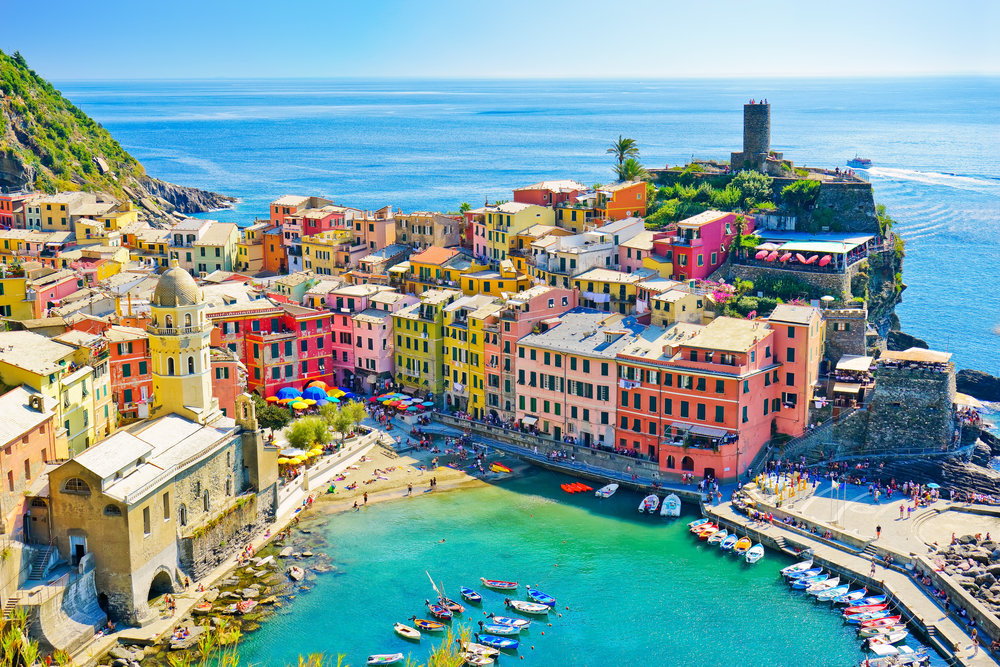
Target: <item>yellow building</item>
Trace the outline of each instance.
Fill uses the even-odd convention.
[[[27,284],[28,278],[24,270],[15,268],[12,270],[0,271],[0,317],[18,320],[32,319],[34,315],[34,300],[28,298]]]
[[[573,235],[592,229],[599,219],[597,211],[594,205],[594,197],[592,200],[579,203],[568,203],[557,207],[555,211],[555,224],[564,229],[569,230]]]
[[[636,310],[637,290],[636,284],[646,277],[636,273],[627,273],[606,269],[595,268],[588,271],[574,278],[573,284],[580,293],[580,305],[610,312],[615,312],[623,314],[635,314]]]
[[[535,225],[555,226],[555,214],[552,208],[517,202],[508,202],[482,208],[483,222],[485,226],[487,254],[490,261],[497,262],[507,259],[512,249],[516,248],[514,241],[516,236]]]
[[[714,318],[715,304],[706,295],[693,293],[684,290],[673,289],[654,295],[650,298],[651,322],[652,326],[667,327],[679,321],[696,324],[706,324]]]
[[[70,330],[53,338],[53,340],[76,348],[73,361],[79,368],[88,367],[93,369],[91,375],[91,387],[86,390],[91,392],[93,403],[93,439],[90,444],[99,442],[111,434],[117,425],[117,408],[112,402],[110,364],[109,340],[102,335],[76,330]]]
[[[650,254],[642,257],[642,267],[654,271],[660,276],[664,278],[669,278],[673,273],[673,262],[665,257]]]
[[[117,230],[106,229],[103,222],[94,220],[87,218],[81,218],[75,222],[74,226],[75,230],[75,241],[78,246],[95,245],[102,245],[110,247],[120,247],[122,244],[121,233]]]
[[[485,350],[485,346],[488,336],[496,337],[497,333],[492,333],[486,330],[488,323],[496,323],[498,313],[505,307],[504,303],[495,301],[482,306],[468,315],[468,330],[471,338],[469,343],[471,384],[469,391],[470,410],[476,419],[484,417],[488,409],[485,389],[487,357]]]
[[[56,400],[57,404],[54,458],[65,459],[80,453],[95,442],[95,369],[89,365],[78,366],[75,360],[77,352],[76,348],[28,331],[0,332],[0,376],[5,384],[15,386],[23,384]]]
[[[444,248],[435,246],[410,257],[408,262],[410,274],[406,276],[405,292],[419,294],[429,289],[442,287],[459,288],[462,274],[485,270],[487,266],[455,248]]]
[[[173,260],[170,267],[159,279],[150,302],[152,321],[148,327],[154,400],[150,418],[173,413],[202,425],[219,414],[218,400],[212,396],[210,342],[213,325],[205,316],[206,305],[202,291],[189,274]]]
[[[459,281],[463,292],[467,295],[488,295],[499,297],[503,293],[516,293],[528,288],[532,285],[532,280],[526,274],[515,271],[513,260],[502,260],[499,265],[499,270],[493,270],[489,269],[462,274]]]
[[[437,405],[441,406],[444,386],[445,373],[448,369],[443,366],[443,352],[445,308],[463,294],[457,290],[444,290],[432,289],[420,295],[420,303],[406,307],[394,313],[395,357],[396,381],[411,393],[419,393],[430,396]]]
[[[264,270],[264,233],[269,227],[268,222],[260,222],[241,230],[241,237],[237,244],[237,255],[234,265],[234,270],[246,273],[255,274]]]
[[[101,222],[106,230],[115,231],[120,231],[138,221],[139,210],[135,209],[131,201],[126,200],[96,218],[100,222]]]
[[[478,323],[478,331],[471,330],[470,315],[494,304],[495,298],[487,295],[460,297],[445,307],[444,322],[443,366],[448,372],[448,377],[444,378],[445,404],[452,409],[471,412],[475,406],[481,410],[485,403],[485,399],[480,397],[478,405],[473,404],[472,384],[475,380],[481,396],[483,396],[482,383],[484,373],[482,320],[485,315],[500,310],[501,305],[481,316]]]
[[[332,230],[308,236],[302,236],[300,240],[302,251],[303,269],[312,271],[318,275],[340,275],[341,271],[347,266],[342,257],[338,258],[338,252],[346,243],[349,248],[354,241],[354,234],[352,230]]]
[[[135,231],[135,240],[133,258],[139,261],[164,267],[168,265],[168,255],[170,244],[170,230],[164,230],[148,228]]]

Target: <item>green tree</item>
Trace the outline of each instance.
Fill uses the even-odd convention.
[[[346,437],[352,426],[352,419],[350,415],[342,409],[337,411],[334,417],[332,427],[340,436],[340,442],[342,446]]]
[[[471,210],[472,210],[472,205],[467,202],[462,202],[459,208],[460,213],[464,214]]]
[[[820,182],[815,180],[798,180],[793,183],[785,187],[781,191],[781,197],[783,202],[794,210],[800,212],[805,210],[816,202],[818,198],[820,187]]]
[[[639,158],[639,150],[636,143],[632,138],[624,138],[621,134],[617,141],[613,142],[606,152],[609,154],[614,154],[619,165],[622,165],[628,158]]]
[[[640,180],[646,176],[647,172],[641,163],[636,158],[630,157],[621,163],[615,166],[614,170],[617,178],[622,181],[629,181]]]
[[[267,402],[258,395],[254,393],[252,395],[256,408],[256,414],[258,422],[261,427],[270,429],[272,433],[276,430],[281,430],[290,423],[292,418],[288,409]]]
[[[318,445],[323,446],[329,443],[332,439],[326,420],[319,417],[310,417],[308,418],[313,429],[314,437],[313,436],[314,442]]]
[[[759,204],[769,201],[772,196],[772,178],[762,173],[750,170],[743,170],[736,175],[732,182],[732,186],[738,189],[741,194],[740,204],[744,210],[748,210]]]
[[[366,419],[368,415],[367,411],[362,403],[352,401],[342,408],[343,410],[348,417],[352,426],[352,430],[356,431],[359,425]]]
[[[878,221],[880,233],[884,235],[891,231],[895,223],[895,222],[887,213],[886,205],[880,204],[876,204],[876,216]]]
[[[321,406],[319,412],[320,418],[323,419],[327,426],[333,429],[337,413],[341,410],[340,404],[330,402],[325,405]]]
[[[297,420],[286,430],[285,435],[286,439],[291,447],[304,450],[309,449],[310,445],[314,442],[316,429],[314,423],[307,418],[302,418]]]

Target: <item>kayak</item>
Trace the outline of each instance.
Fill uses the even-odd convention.
[[[471,603],[481,602],[482,598],[480,594],[472,589],[465,587],[460,587],[460,593],[463,599]]]
[[[517,582],[513,582],[498,580],[491,580],[484,578],[480,578],[482,584],[488,588],[500,590],[512,590],[517,588],[518,586]]]
[[[556,603],[556,598],[537,590],[528,588],[526,593],[527,597],[533,602],[553,607]]]
[[[490,470],[495,473],[511,473],[512,469],[506,466],[496,462],[490,465]]]
[[[395,623],[393,626],[394,631],[403,638],[413,640],[420,640],[421,634],[419,631],[409,626],[399,623]]]

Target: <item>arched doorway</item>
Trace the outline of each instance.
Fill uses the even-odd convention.
[[[694,462],[693,458],[689,456],[685,456],[682,460],[681,465],[681,469],[684,471],[693,472],[694,468]]]
[[[169,574],[166,570],[161,570],[156,574],[151,582],[147,600],[152,600],[165,594],[174,592],[173,582]]]
[[[714,468],[710,468],[706,467],[704,470],[704,477],[707,479],[716,479],[716,474]]]
[[[109,606],[108,605],[108,597],[106,593],[100,593],[98,596],[98,602],[100,609],[106,613],[108,613]]]
[[[668,455],[668,456],[666,460],[666,468],[669,469],[674,469],[675,467],[675,459],[672,455]]]

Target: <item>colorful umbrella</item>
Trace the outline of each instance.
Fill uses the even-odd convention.
[[[416,411],[421,409],[420,407],[416,406],[411,406],[406,409],[409,411]]]
[[[391,401],[386,404],[390,407],[396,407],[400,406],[401,402],[398,400],[395,400]]]
[[[303,459],[299,457],[294,457],[296,458],[292,458],[289,462],[291,464],[298,465],[302,463],[303,463]]]
[[[318,387],[309,387],[302,393],[302,398],[307,399],[318,400],[327,398],[327,393],[322,389]]]
[[[304,399],[301,401],[305,403],[308,405],[314,405],[318,402],[315,400],[310,398],[308,399]]]
[[[271,396],[264,399],[268,402],[278,402],[280,399],[276,396]]]
[[[297,398],[301,396],[301,392],[293,387],[284,387],[277,392],[277,396],[282,399],[287,398]]]
[[[378,399],[376,397],[372,397],[368,399],[368,402],[372,403],[377,402]]]
[[[326,400],[330,403],[339,403],[341,402],[340,399],[336,398],[330,398]]]
[[[315,402],[315,405],[319,407],[329,404],[330,400],[322,399]]]
[[[292,408],[299,410],[308,408],[308,404],[302,401],[296,401],[290,404]]]
[[[290,460],[288,458],[280,457],[282,458],[278,458],[277,462],[279,465],[283,465],[288,464]]]
[[[431,407],[433,406],[433,402],[429,401],[425,401],[421,404],[426,407]]]
[[[336,388],[329,392],[329,393],[334,396],[336,397],[340,397],[347,393],[347,392],[339,388]]]
[[[321,380],[317,380],[312,382],[308,386],[308,388],[319,387],[317,388],[325,389],[327,386],[325,382]]]

